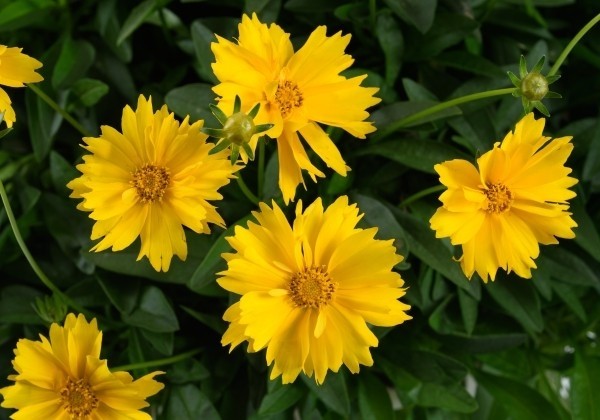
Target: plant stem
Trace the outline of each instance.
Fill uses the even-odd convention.
[[[242,192],[248,199],[250,201],[254,204],[258,205],[260,201],[257,196],[253,194],[247,186],[243,180],[241,176],[238,175],[236,178],[238,185]]]
[[[409,125],[423,118],[454,106],[485,98],[510,94],[514,91],[514,87],[512,88],[507,88],[491,90],[468,95],[442,102],[433,106],[398,120],[384,127],[375,133],[371,138],[374,142],[388,136],[396,131]]]
[[[28,87],[33,91],[54,110],[58,113],[78,131],[85,137],[91,137],[94,136],[90,133],[80,124],[67,112],[63,109],[52,99],[47,95],[39,88],[33,84],[27,84]]]
[[[151,361],[136,363],[114,367],[109,370],[114,371],[134,370],[155,367],[164,365],[173,364],[180,361],[185,360],[201,352],[201,349],[195,349],[173,356],[166,358]]]
[[[41,269],[29,251],[23,239],[19,229],[11,207],[8,198],[3,182],[0,179],[0,196],[6,211],[8,219],[17,242],[21,250],[34,272],[45,286],[61,298],[72,308],[81,313],[87,313],[84,309],[72,300],[59,289],[45,274]]]
[[[264,173],[265,169],[265,138],[261,138],[259,141],[258,164],[258,173],[257,177],[258,189],[258,197],[262,198],[263,196]]]
[[[418,192],[410,196],[406,199],[401,202],[398,206],[400,207],[404,207],[418,200],[423,197],[437,192],[442,191],[447,188],[445,185],[437,185],[432,187],[431,187]]]
[[[594,25],[600,21],[600,14],[598,14],[583,27],[573,38],[565,48],[560,55],[550,70],[547,76],[551,76],[555,75],[566,58],[571,51],[579,41]]]
[[[374,31],[376,27],[376,19],[377,9],[376,0],[369,0],[369,11],[371,23],[372,30]]]

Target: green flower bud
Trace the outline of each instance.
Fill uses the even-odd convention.
[[[58,295],[54,294],[51,297],[46,295],[42,298],[37,297],[34,304],[32,305],[35,311],[41,319],[48,323],[53,323],[62,322],[67,315],[68,307],[62,299]]]
[[[249,142],[251,138],[257,131],[252,117],[242,112],[238,112],[228,117],[223,127],[224,138],[230,141],[229,142],[239,146]]]
[[[545,76],[544,76],[538,72],[531,72],[524,77],[521,82],[521,89],[522,95],[526,98],[531,101],[539,101],[543,99],[549,91],[548,86],[548,82]]]

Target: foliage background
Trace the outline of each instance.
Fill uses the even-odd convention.
[[[146,260],[134,264],[139,244],[119,253],[89,253],[91,220],[77,210],[64,185],[78,174],[74,167],[81,155],[80,134],[29,89],[10,91],[18,117],[14,130],[0,141],[0,178],[5,184],[22,233],[36,260],[51,279],[75,301],[97,314],[104,333],[103,355],[112,367],[160,359],[198,348],[198,355],[164,367],[166,389],[151,400],[151,413],[159,419],[238,418],[282,419],[300,415],[302,419],[341,418],[388,419],[533,419],[600,419],[600,351],[598,347],[600,276],[600,118],[600,27],[585,35],[561,69],[562,77],[552,88],[564,97],[545,101],[552,115],[545,128],[551,136],[574,135],[575,150],[568,163],[580,181],[571,207],[578,225],[575,240],[543,248],[532,281],[505,274],[485,286],[476,276],[469,283],[455,262],[449,242],[436,240],[427,223],[438,204],[436,193],[405,203],[407,197],[438,184],[432,165],[451,158],[474,159],[503,137],[522,115],[521,102],[510,95],[482,100],[452,108],[384,138],[361,141],[336,131],[332,134],[352,170],[347,179],[331,174],[299,194],[305,203],[321,195],[326,204],[347,193],[365,213],[364,226],[379,226],[379,238],[392,238],[406,261],[400,268],[407,285],[413,320],[395,328],[377,328],[380,346],[373,350],[375,365],[352,376],[344,367],[319,387],[305,377],[288,386],[269,381],[263,353],[249,354],[238,348],[230,354],[219,343],[226,324],[220,318],[232,299],[215,284],[215,273],[225,267],[219,256],[227,247],[224,230],[201,236],[188,232],[189,260],[173,262],[169,273],[156,273]],[[279,23],[299,46],[317,25],[327,25],[329,32],[353,33],[348,52],[357,60],[348,74],[368,73],[367,85],[379,86],[382,102],[371,115],[380,130],[391,122],[443,100],[477,92],[511,86],[505,71],[517,72],[520,54],[525,54],[530,68],[542,54],[552,64],[572,36],[600,10],[597,0],[245,0],[145,0],[0,0],[0,44],[20,47],[43,62],[41,87],[89,131],[98,134],[100,124],[118,126],[124,104],[135,105],[138,93],[151,94],[156,107],[164,102],[180,117],[203,118],[213,128],[217,124],[207,110],[215,80],[210,69],[213,32],[231,39],[243,12],[257,12],[262,21]],[[0,386],[6,385],[16,340],[47,332],[48,325],[32,308],[35,298],[49,294],[29,266],[15,241],[4,210],[0,210]],[[242,222],[253,208],[233,182],[223,190],[225,198],[218,206],[229,227]],[[276,145],[270,141],[262,200],[278,200]],[[255,162],[241,172],[251,189],[258,191]],[[0,409],[0,419],[9,418],[9,410]],[[148,369],[134,369],[137,376]]]

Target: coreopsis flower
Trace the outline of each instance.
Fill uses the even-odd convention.
[[[234,236],[227,238],[235,253],[222,254],[228,263],[227,270],[220,273],[219,284],[228,291],[241,295],[241,299],[225,312],[224,317],[230,324],[222,339],[222,345],[231,345],[231,349],[248,340],[248,351],[253,352],[266,348],[267,365],[272,365],[271,380],[281,375],[284,383],[293,382],[301,371],[310,376],[315,375],[316,383],[322,383],[329,369],[336,373],[343,363],[354,373],[359,372],[359,363],[370,367],[373,362],[369,347],[378,345],[378,340],[367,325],[394,326],[411,318],[406,312],[411,307],[397,300],[405,294],[401,275],[391,270],[403,258],[396,254],[392,240],[374,240],[377,228],[361,229],[355,227],[361,217],[355,204],[349,206],[347,196],[339,198],[325,210],[320,198],[303,211],[301,202],[297,204],[295,221],[291,227],[280,208],[273,202],[273,209],[261,202],[259,212],[252,213],[259,224],[249,222],[248,228],[236,227]]]
[[[236,95],[240,96],[244,112],[258,104],[262,105],[255,121],[259,124],[274,124],[265,134],[277,140],[279,163],[279,185],[286,203],[293,199],[298,184],[304,183],[302,170],[306,170],[314,181],[325,174],[310,162],[302,142],[301,137],[328,166],[344,177],[349,169],[337,148],[319,123],[342,128],[353,136],[363,138],[376,129],[371,123],[364,120],[370,115],[365,109],[380,102],[379,98],[373,96],[379,89],[362,87],[361,83],[368,75],[347,78],[339,74],[353,63],[352,57],[344,52],[350,40],[350,35],[342,36],[340,32],[327,37],[325,26],[320,26],[313,31],[303,46],[295,52],[287,34],[276,24],[267,25],[260,22],[254,13],[251,18],[244,15],[239,26],[239,36],[236,44],[218,36],[217,42],[210,45],[217,61],[211,66],[220,83],[212,89],[219,97],[219,107],[228,112],[231,108]],[[254,149],[257,145],[255,140],[248,144]]]
[[[42,66],[42,63],[35,59],[21,52],[23,48],[9,47],[0,44],[0,85],[11,87],[23,87],[25,83],[33,83],[42,81],[43,77],[34,71]],[[6,123],[7,127],[11,127],[16,120],[16,116],[9,97],[5,90],[0,87],[0,113],[3,113],[3,119]]]
[[[536,268],[534,260],[539,254],[539,244],[557,244],[557,238],[571,238],[575,236],[572,229],[577,226],[568,210],[569,206],[567,201],[576,195],[570,188],[579,181],[568,176],[572,170],[564,165],[573,148],[570,137],[552,138],[543,136],[544,118],[536,120],[531,112],[518,122],[513,132],[509,132],[502,142],[497,142],[492,149],[477,159],[477,168],[467,160],[457,159],[438,164],[434,168],[440,176],[440,181],[449,188],[439,197],[443,204],[431,218],[430,223],[438,238],[450,237],[452,244],[462,246],[463,253],[459,260],[464,273],[470,279],[475,271],[486,283],[489,277],[494,280],[498,267],[522,277],[531,278],[531,268]]]
[[[77,208],[90,212],[90,216],[95,222],[91,235],[92,240],[103,239],[93,247],[92,251],[101,251],[111,247],[114,252],[128,247],[139,235],[141,244],[138,260],[146,256],[155,270],[167,271],[174,253],[182,260],[186,260],[187,252],[184,225],[198,233],[210,233],[209,222],[223,227],[224,221],[209,200],[223,199],[218,189],[229,182],[237,168],[229,162],[227,150],[211,154],[214,144],[206,142],[207,136],[200,131],[204,121],[189,124],[188,117],[180,124],[165,106],[154,113],[151,100],[140,95],[136,111],[126,105],[122,119],[122,133],[109,126],[103,126],[100,138],[84,138],[84,148],[91,153],[83,157],[83,163],[76,166],[83,174],[66,185],[72,190],[71,198],[84,198]]]
[[[13,365],[16,373],[7,378],[15,384],[0,389],[3,400],[0,406],[19,410],[10,417],[14,419],[71,419],[75,420],[112,419],[144,419],[151,420],[151,416],[140,410],[149,405],[145,400],[159,391],[165,386],[152,378],[164,372],[156,371],[134,381],[130,374],[124,371],[110,372],[106,360],[100,359],[102,336],[95,319],[88,323],[83,315],[68,314],[62,327],[55,323],[50,326],[49,339],[41,334],[39,342],[23,338],[17,343]]]

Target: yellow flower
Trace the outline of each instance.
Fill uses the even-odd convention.
[[[430,223],[438,238],[450,237],[452,244],[462,246],[463,255],[459,259],[464,274],[470,279],[475,270],[486,283],[489,275],[493,282],[498,268],[514,272],[521,277],[531,278],[531,268],[536,268],[534,260],[539,254],[539,244],[558,244],[556,237],[571,238],[575,236],[572,230],[577,225],[570,216],[567,201],[577,195],[569,189],[579,181],[567,175],[572,171],[564,165],[573,148],[570,137],[552,139],[542,135],[545,123],[543,118],[536,120],[530,112],[516,126],[514,132],[509,132],[502,142],[497,142],[492,149],[477,159],[478,169],[467,161],[458,159],[445,162],[434,167],[440,177],[440,181],[449,188],[439,197],[443,204],[431,218]]]
[[[95,318],[89,324],[83,315],[68,314],[63,327],[56,324],[51,324],[49,340],[40,334],[40,341],[21,339],[17,344],[13,366],[17,373],[8,377],[14,384],[0,390],[0,394],[4,397],[1,407],[18,409],[10,418],[17,420],[49,419],[80,420],[121,419],[151,420],[151,415],[139,410],[150,405],[144,400],[160,391],[165,386],[152,378],[164,372],[154,372],[134,381],[130,374],[124,371],[110,372],[106,360],[100,360],[102,334],[98,329]]]
[[[231,344],[231,349],[247,339],[249,351],[256,352],[266,347],[266,362],[272,365],[271,380],[281,375],[284,383],[293,382],[301,371],[311,377],[314,372],[317,383],[322,383],[329,368],[336,373],[344,363],[353,374],[359,371],[359,364],[371,366],[373,361],[368,347],[378,346],[378,340],[368,327],[366,322],[379,326],[394,326],[411,318],[405,312],[411,307],[397,300],[405,294],[402,277],[391,269],[403,259],[396,252],[391,240],[374,240],[377,228],[361,229],[355,227],[362,216],[355,205],[349,205],[347,196],[342,196],[325,210],[320,197],[303,212],[301,201],[296,208],[296,218],[291,228],[280,208],[274,202],[272,209],[263,203],[259,204],[261,211],[252,213],[259,224],[249,223],[248,228],[236,227],[234,236],[227,239],[237,253],[223,254],[229,265],[218,282],[224,289],[243,296],[225,312],[224,317],[230,324],[222,339],[222,345]]]
[[[332,36],[326,36],[326,26],[319,26],[310,36],[304,45],[295,53],[287,33],[275,24],[267,25],[260,22],[255,13],[251,18],[244,15],[239,26],[239,36],[237,45],[217,35],[217,42],[211,45],[217,61],[211,66],[220,83],[212,89],[220,96],[219,105],[226,113],[232,109],[236,94],[240,97],[244,113],[258,103],[262,106],[256,118],[257,124],[271,123],[275,125],[265,134],[277,139],[279,162],[279,185],[286,203],[294,199],[297,184],[303,183],[302,170],[306,170],[313,180],[325,174],[311,163],[299,135],[329,167],[345,177],[348,169],[338,149],[318,123],[342,128],[355,137],[363,138],[375,130],[372,123],[364,121],[370,114],[365,109],[380,102],[374,95],[379,89],[359,86],[367,75],[347,78],[338,74],[353,64],[352,56],[343,53],[350,40],[350,35],[342,36],[339,32]],[[258,139],[253,139],[250,144],[254,151]]]
[[[202,120],[190,125],[187,118],[180,124],[164,106],[153,114],[152,101],[140,95],[135,113],[128,105],[123,111],[122,124],[122,133],[109,126],[102,126],[102,135],[97,138],[84,138],[85,149],[92,153],[83,157],[84,163],[77,166],[83,175],[66,185],[73,190],[71,197],[84,199],[77,207],[81,210],[91,212],[90,216],[95,222],[91,236],[92,240],[103,238],[91,250],[101,251],[111,247],[114,252],[128,247],[138,236],[142,239],[138,260],[147,255],[155,270],[168,271],[173,254],[184,260],[188,254],[183,225],[198,233],[210,233],[209,222],[223,227],[224,222],[214,207],[207,201],[223,199],[217,190],[228,183],[237,167],[231,165],[226,151],[210,154],[214,145],[205,141],[207,136],[201,133]]]
[[[0,85],[12,87],[23,87],[25,83],[33,83],[42,81],[43,77],[34,71],[43,65],[39,61],[21,52],[22,48],[10,47],[0,45]],[[6,92],[0,87],[0,113],[5,113],[3,118],[6,123],[7,127],[11,127],[16,120],[16,116],[14,110],[11,106],[11,100]]]

